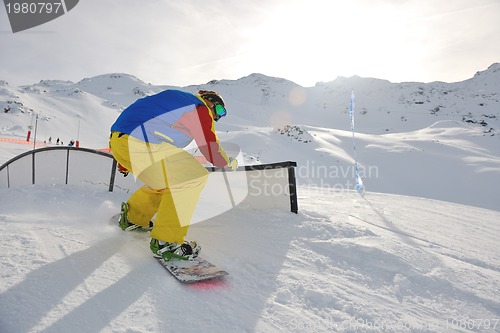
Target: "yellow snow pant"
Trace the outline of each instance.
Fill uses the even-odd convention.
[[[154,226],[151,232],[151,237],[162,241],[182,243],[187,233],[194,212],[208,177],[208,171],[189,153],[166,142],[158,144],[152,144],[137,139],[129,135],[113,132],[110,139],[110,148],[115,159],[145,184],[145,185],[132,194],[127,203],[129,207],[128,218],[132,223],[146,227],[155,214],[157,214]]]

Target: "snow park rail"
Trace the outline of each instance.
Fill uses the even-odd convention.
[[[33,185],[52,185],[56,184],[92,186],[101,188],[105,187],[108,191],[123,191],[130,194],[143,184],[134,177],[123,177],[117,173],[117,162],[109,152],[79,147],[57,146],[51,146],[27,151],[13,158],[0,166],[0,188],[8,188]],[[211,198],[217,198],[217,205],[222,207],[230,208],[243,203],[257,209],[282,208],[297,213],[298,208],[295,173],[296,162],[287,161],[267,164],[240,166],[234,172],[212,167],[206,167],[209,172],[209,177],[202,195],[208,203]]]

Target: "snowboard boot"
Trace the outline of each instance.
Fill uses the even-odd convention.
[[[125,231],[150,231],[153,227],[153,223],[150,221],[148,226],[140,226],[133,223],[129,221],[127,217],[128,211],[128,205],[126,202],[122,202],[121,207],[121,213],[120,218],[118,223],[120,228]]]
[[[194,241],[186,241],[182,244],[164,242],[164,243],[156,239],[152,238],[150,242],[150,248],[153,253],[154,257],[158,258],[162,258],[167,261],[176,260],[194,260],[198,255],[202,248]]]

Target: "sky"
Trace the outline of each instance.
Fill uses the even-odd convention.
[[[0,79],[14,85],[34,84],[43,79],[56,79],[77,82],[84,78],[107,73],[128,73],[150,84],[182,86],[205,83],[214,79],[236,79],[255,73],[284,78],[304,86],[313,86],[318,82],[329,82],[340,76],[374,77],[395,82],[429,82],[434,81],[455,82],[465,80],[496,62],[500,62],[500,1],[496,0],[267,0],[241,1],[219,0],[147,0],[80,0],[77,6],[59,18],[34,28],[12,34],[5,7],[0,8]]]

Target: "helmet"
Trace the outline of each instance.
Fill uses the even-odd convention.
[[[226,114],[225,104],[222,98],[218,93],[211,91],[203,90],[199,90],[198,93],[200,97],[214,104],[214,111],[217,116],[218,116],[216,120],[216,121],[222,117],[224,117]]]
[[[202,98],[207,100],[213,103],[214,104],[219,104],[223,106],[225,106],[225,104],[221,96],[217,93],[213,91],[201,90],[199,90],[198,93]]]

